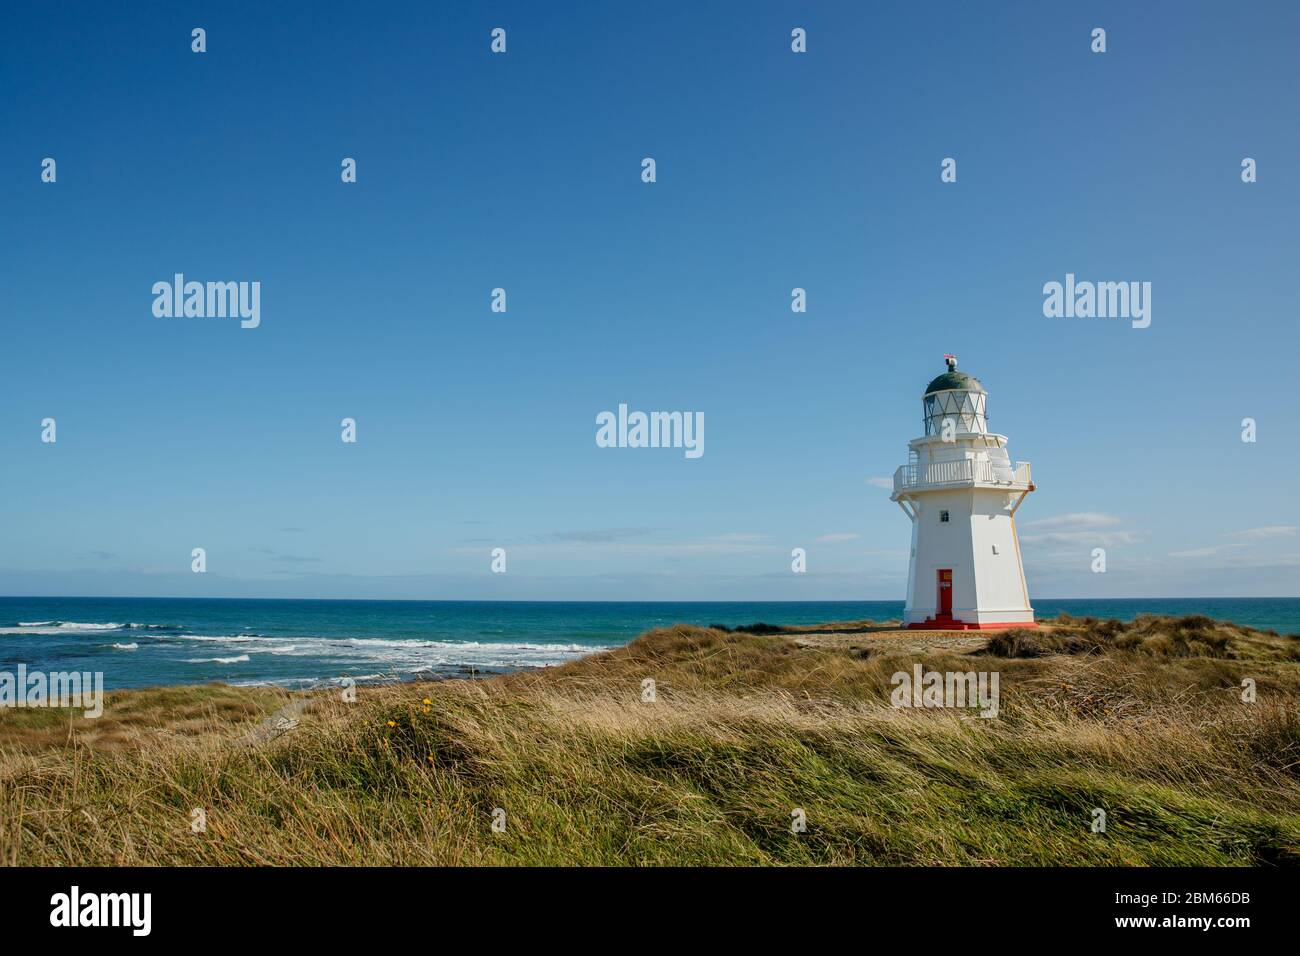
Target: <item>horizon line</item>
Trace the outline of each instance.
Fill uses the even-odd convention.
[[[0,595],[0,600],[149,600],[288,601],[399,603],[555,604],[841,604],[906,603],[906,599],[848,598],[778,600],[765,599],[604,600],[549,598],[525,599],[421,598],[308,598],[286,597],[188,596],[106,595]],[[1300,600],[1300,595],[1242,596],[1226,595],[1198,596],[1164,596],[1149,595],[1138,597],[1040,597],[1041,601],[1129,601]]]

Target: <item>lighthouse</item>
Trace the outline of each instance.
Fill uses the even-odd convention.
[[[904,622],[909,628],[958,629],[1034,626],[1014,517],[1028,493],[1034,490],[1029,462],[1009,460],[1006,437],[988,430],[987,391],[976,378],[958,370],[956,356],[944,355],[948,370],[931,381],[923,394],[923,435],[909,442],[909,461],[894,473],[892,498],[908,516],[912,525],[909,577]]]

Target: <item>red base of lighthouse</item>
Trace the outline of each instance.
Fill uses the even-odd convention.
[[[1034,628],[1038,626],[1036,621],[1022,622],[966,622],[961,620],[949,618],[929,618],[923,622],[914,622],[906,626],[909,630],[981,630],[1023,628]]]

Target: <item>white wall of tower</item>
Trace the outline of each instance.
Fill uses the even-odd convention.
[[[1010,510],[1018,496],[997,490],[965,488],[917,494],[911,502],[916,514],[912,529],[912,544],[905,623],[919,623],[937,615],[939,569],[953,570],[952,617],[971,623],[1009,623],[1033,621],[1033,612],[1028,597],[1015,526]],[[944,510],[950,515],[947,523],[940,520]]]
[[[913,530],[915,543],[910,578],[915,582],[907,607],[905,623],[920,622],[936,615],[938,593],[937,574],[939,569],[951,569],[953,573],[952,607],[955,616],[960,608],[974,607],[976,600],[975,578],[969,513],[970,493],[965,489],[945,491],[934,491],[917,496],[913,503],[916,513]],[[949,513],[949,522],[943,522],[940,517],[945,510]]]

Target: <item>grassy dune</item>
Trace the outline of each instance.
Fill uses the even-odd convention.
[[[0,712],[0,862],[22,864],[804,864],[1283,865],[1300,863],[1300,639],[1256,632],[1197,618],[1144,618],[1133,624],[1065,619],[1049,630],[923,638],[861,622],[758,634],[681,626],[647,633],[628,646],[548,670],[483,679],[361,688],[353,705],[334,692],[294,699],[296,726],[280,729],[270,717],[292,699],[279,691],[209,686],[114,693],[99,722],[53,711]],[[999,671],[1002,708],[997,719],[980,719],[974,711],[894,709],[889,676],[919,660],[927,670]],[[191,832],[191,808],[206,809],[207,831]],[[1093,808],[1107,812],[1106,833],[1092,833]],[[1257,702],[1241,701],[1242,679],[1256,681]],[[790,832],[795,808],[806,813],[807,832]],[[657,701],[642,702],[642,681],[654,679]],[[505,832],[491,829],[493,808],[505,810]]]

